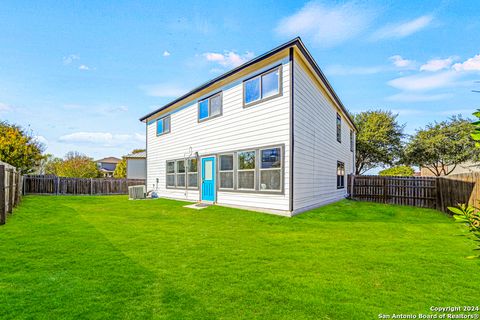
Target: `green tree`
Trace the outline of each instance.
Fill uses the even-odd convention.
[[[121,158],[123,159],[117,164],[113,174],[113,177],[118,178],[126,178],[126,173],[127,165],[126,160],[125,158]]]
[[[85,155],[74,151],[70,151],[72,152],[67,153],[62,161],[55,162],[52,167],[56,175],[64,177],[91,178],[95,178],[100,176],[100,172],[95,162],[90,158]]]
[[[414,169],[408,166],[397,166],[382,170],[379,173],[380,176],[413,176],[414,174]]]
[[[474,128],[469,121],[458,116],[454,116],[445,121],[429,124],[423,129],[417,130],[416,134],[411,138],[405,150],[405,156],[404,163],[417,166],[421,168],[426,168],[436,176],[444,175],[448,175],[455,169],[457,165],[466,161],[476,161],[479,159],[480,149],[475,148],[475,143],[471,136],[474,132]]]
[[[371,169],[379,166],[392,165],[400,159],[403,147],[402,142],[404,126],[399,124],[397,120],[397,115],[389,111],[378,110],[362,112],[352,116],[358,129],[356,140],[356,174],[362,174]]]
[[[474,140],[477,147],[478,148],[480,148],[480,109],[477,110],[477,111],[472,114],[476,117],[477,117],[477,121],[475,121],[472,123],[473,127],[473,131],[471,135],[472,139]]]
[[[33,172],[43,158],[42,153],[44,149],[44,145],[36,140],[32,135],[20,127],[0,120],[0,161],[6,162],[20,170],[24,174]]]

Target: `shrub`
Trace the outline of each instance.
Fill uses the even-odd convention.
[[[475,207],[464,204],[460,204],[458,208],[454,207],[447,207],[454,215],[455,221],[460,223],[464,223],[468,227],[469,231],[473,234],[474,240],[475,241],[480,243],[480,214],[477,212],[475,212]],[[467,257],[470,258],[480,258],[480,255]],[[479,244],[475,250],[480,250],[480,244]]]
[[[395,166],[397,167],[393,167],[380,171],[379,174],[381,176],[413,176],[414,174],[414,169],[408,166]]]

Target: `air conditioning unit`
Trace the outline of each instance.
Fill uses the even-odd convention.
[[[145,185],[139,185],[135,186],[132,186],[128,187],[129,195],[129,200],[140,199],[145,199],[146,197],[146,189]]]

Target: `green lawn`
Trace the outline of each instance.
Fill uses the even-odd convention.
[[[178,319],[240,318],[245,319],[375,319],[379,313],[427,313],[431,306],[479,305],[480,299],[480,261],[464,259],[473,253],[474,242],[458,235],[465,234],[464,228],[442,213],[431,210],[377,204],[343,201],[291,218],[287,218],[215,206],[198,211],[182,207],[186,203],[167,200],[129,201],[123,196],[94,197],[84,196],[74,197],[28,196],[0,230],[0,319],[70,319],[155,318]]]

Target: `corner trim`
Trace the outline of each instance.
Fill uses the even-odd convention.
[[[289,51],[290,71],[290,138],[289,161],[290,166],[289,175],[289,210],[291,214],[294,210],[294,164],[294,104],[294,48],[290,47]]]

